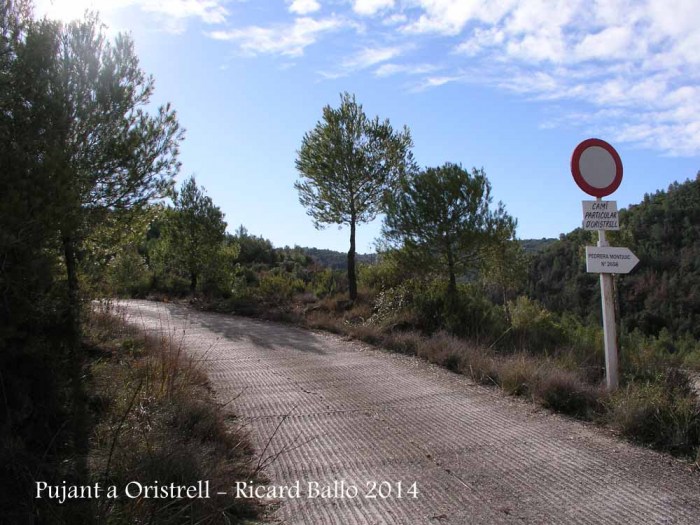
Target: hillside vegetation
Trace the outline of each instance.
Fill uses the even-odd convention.
[[[676,338],[690,337],[700,339],[700,173],[695,180],[672,184],[667,190],[646,195],[641,203],[620,211],[621,232],[613,232],[609,237],[612,245],[629,247],[640,259],[638,267],[630,274],[616,276],[617,304],[623,329],[630,332],[637,330],[645,335],[658,337],[662,332]],[[583,319],[589,319],[593,322],[600,320],[600,296],[597,275],[585,273],[584,246],[595,244],[597,233],[578,229],[565,235],[533,257],[529,273],[528,293],[551,310],[558,313],[574,313]]]

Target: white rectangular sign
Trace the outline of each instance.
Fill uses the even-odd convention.
[[[616,201],[597,201],[586,200],[582,201],[583,213],[583,228],[586,230],[619,230],[618,210]]]
[[[630,272],[637,264],[639,260],[628,248],[622,247],[608,247],[586,246],[586,264],[588,273],[608,273],[625,274]]]

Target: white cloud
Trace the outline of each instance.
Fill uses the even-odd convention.
[[[204,22],[208,24],[218,24],[224,22],[228,13],[220,0],[141,0],[139,3],[144,11],[161,14],[173,18],[182,19],[194,17],[199,18]]]
[[[382,47],[378,48],[366,48],[359,52],[355,55],[343,61],[343,68],[351,70],[364,69],[397,57],[402,53],[402,49],[399,47]]]
[[[587,34],[574,48],[574,52],[578,58],[583,60],[590,59],[596,59],[609,61],[627,57],[628,59],[633,54],[638,57],[644,50],[639,46],[635,45],[635,36],[631,27],[627,26],[611,26],[599,32],[591,34]]]
[[[353,5],[353,10],[358,14],[366,16],[371,16],[377,13],[377,12],[385,10],[394,6],[394,0],[354,0]]]
[[[457,52],[472,56],[477,54],[483,49],[498,45],[503,43],[505,36],[503,30],[496,28],[476,28],[472,37],[466,40],[457,46],[455,50]]]
[[[67,21],[81,17],[87,9],[100,11],[102,18],[108,22],[112,14],[118,10],[130,7],[136,7],[146,13],[156,15],[158,22],[167,30],[178,33],[184,31],[186,19],[198,19],[207,24],[219,24],[225,21],[228,13],[223,0],[63,0],[38,0],[36,4],[36,11],[38,15]]]
[[[318,11],[321,7],[320,3],[316,0],[286,0],[289,5],[289,11],[296,14],[301,15],[306,15]]]
[[[363,70],[393,59],[399,56],[404,52],[406,48],[395,46],[388,46],[386,47],[367,47],[341,61],[338,67],[330,71],[320,71],[319,74],[326,79],[335,79],[345,77],[354,72]]]
[[[434,72],[440,68],[433,64],[405,64],[385,63],[378,67],[374,72],[375,76],[380,77],[387,77],[399,74],[410,75],[420,75]]]
[[[406,25],[404,29],[408,32],[419,33],[439,33],[453,36],[459,34],[469,21],[482,21],[488,23],[495,23],[501,20],[517,0],[414,0],[415,5],[421,8],[423,12],[417,20]]]
[[[413,91],[418,92],[433,88],[439,87],[449,83],[464,81],[466,81],[465,75],[461,74],[457,74],[453,75],[449,75],[429,76],[424,79],[413,87]]]
[[[394,13],[387,17],[382,20],[382,24],[386,26],[393,26],[401,24],[405,24],[407,20],[407,16],[402,13]]]
[[[291,25],[283,24],[266,27],[252,26],[225,31],[215,31],[208,34],[213,38],[219,40],[225,40],[237,42],[241,50],[249,55],[268,54],[278,54],[291,57],[303,56],[305,48],[315,43],[322,34],[334,31],[343,27],[343,23],[337,16],[323,19],[315,19],[308,17],[298,17]]]

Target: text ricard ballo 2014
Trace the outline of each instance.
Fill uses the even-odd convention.
[[[251,481],[237,481],[230,487],[225,490],[212,490],[209,480],[202,480],[190,485],[162,484],[157,481],[148,484],[135,481],[128,482],[122,487],[97,483],[89,485],[68,485],[65,481],[60,484],[52,485],[44,481],[35,482],[35,498],[52,500],[60,504],[69,500],[106,499],[207,499],[217,496],[229,496],[242,499],[275,500],[294,499],[397,499],[415,499],[419,497],[419,489],[416,481],[370,481],[356,483],[345,480],[334,480],[329,482],[311,481],[297,481],[284,485],[273,485],[257,484]]]

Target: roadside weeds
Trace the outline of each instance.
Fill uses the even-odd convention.
[[[92,435],[89,465],[92,481],[107,486],[114,485],[121,491],[133,480],[144,486],[192,486],[203,480],[209,481],[209,498],[186,498],[170,497],[100,498],[95,505],[95,522],[176,524],[183,523],[248,523],[259,518],[265,509],[254,500],[233,497],[231,487],[236,480],[264,482],[259,462],[255,457],[244,428],[233,416],[225,414],[223,408],[227,403],[218,403],[211,392],[207,378],[199,362],[186,355],[181,344],[169,336],[154,337],[126,324],[109,306],[101,306],[93,310],[86,328],[86,338],[93,358],[89,370],[90,405],[95,421]]]

